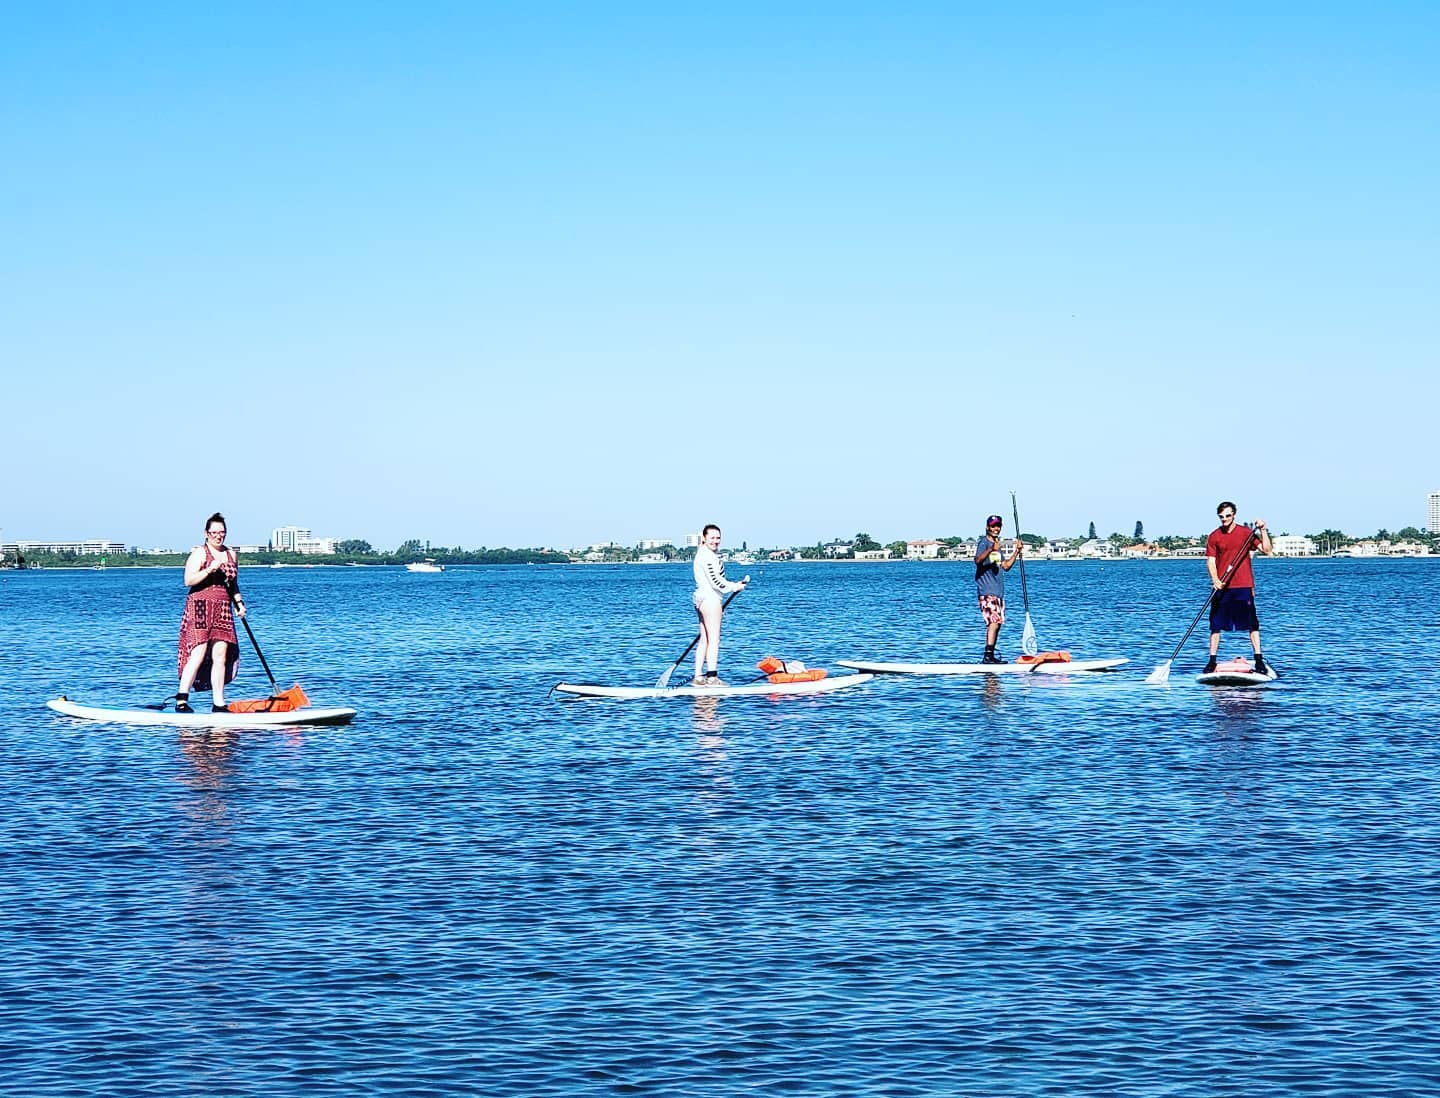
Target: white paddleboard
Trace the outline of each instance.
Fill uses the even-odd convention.
[[[1273,668],[1267,666],[1267,672],[1263,674],[1255,671],[1223,670],[1200,674],[1195,681],[1200,684],[1209,686],[1244,687],[1261,686],[1277,680],[1278,675]]]
[[[762,695],[814,695],[843,689],[870,681],[874,676],[870,674],[852,674],[807,681],[775,683],[762,682],[720,686],[630,687],[561,683],[553,689],[572,696],[626,699],[688,697],[716,697]]]
[[[1109,671],[1130,661],[1125,658],[1061,661],[1049,661],[1036,664],[1004,663],[999,664],[874,662],[842,660],[836,661],[838,665],[859,671],[876,674],[942,675],[986,674],[1059,675],[1081,672]]]
[[[61,714],[79,719],[136,725],[162,725],[184,727],[213,727],[236,728],[347,724],[356,716],[356,710],[349,708],[325,708],[309,707],[281,712],[215,713],[198,710],[192,713],[81,705],[63,696],[47,702],[48,707]]]

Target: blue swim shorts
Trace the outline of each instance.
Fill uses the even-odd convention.
[[[1254,589],[1249,587],[1235,588],[1231,587],[1222,591],[1212,598],[1210,613],[1210,629],[1212,633],[1236,631],[1249,632],[1259,630],[1260,626],[1254,603]]]

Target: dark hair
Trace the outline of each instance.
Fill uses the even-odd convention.
[[[1228,501],[1223,501],[1217,506],[1216,513],[1219,514],[1227,508],[1238,513],[1238,509],[1234,503],[1227,500]]]
[[[710,529],[715,529],[717,533],[722,532],[719,526],[713,523],[708,523],[702,529],[702,539],[707,535]]]
[[[205,527],[206,533],[211,524],[218,522],[228,530],[228,525],[222,513],[215,512],[206,520]]]

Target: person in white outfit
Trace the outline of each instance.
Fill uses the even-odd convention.
[[[721,537],[720,528],[712,523],[704,527],[694,560],[693,569],[696,587],[692,599],[699,621],[699,640],[696,649],[693,685],[724,685],[717,675],[718,655],[724,595],[744,589],[749,579],[748,575],[738,583],[726,580],[718,553]]]

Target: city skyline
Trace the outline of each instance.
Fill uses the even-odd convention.
[[[698,532],[689,532],[672,540],[644,536],[631,541],[607,540],[584,540],[564,546],[534,544],[457,546],[443,545],[433,539],[409,537],[397,542],[392,548],[363,537],[312,536],[310,528],[292,525],[271,528],[270,537],[263,543],[235,537],[226,539],[233,546],[251,549],[323,555],[336,553],[338,544],[345,541],[364,541],[379,553],[394,553],[411,541],[419,541],[428,551],[433,544],[438,549],[551,549],[569,554],[608,547],[642,551],[670,547],[678,549],[693,548],[698,542]],[[83,555],[137,551],[154,554],[188,552],[193,546],[161,548],[152,541],[149,548],[142,549],[143,542],[128,543],[99,538],[69,539],[24,538],[6,539],[0,526],[0,549],[20,547],[26,551],[45,546],[70,549]],[[1428,493],[1427,504],[1431,510],[1427,524],[1406,523],[1393,527],[1381,526],[1370,532],[1356,532],[1340,526],[1326,526],[1306,531],[1271,529],[1275,537],[1309,537],[1334,529],[1353,541],[1370,540],[1385,532],[1393,536],[1411,527],[1422,534],[1440,535],[1440,493]],[[787,543],[755,543],[758,549],[791,549],[811,547],[853,538],[855,534],[867,533],[882,545],[942,538],[972,539],[977,535],[961,531],[883,536],[861,529],[850,535],[833,534],[818,538]],[[1088,523],[1085,531],[1056,533],[1026,528],[1020,532],[1051,541],[1085,541],[1088,537]],[[1177,538],[1203,539],[1209,531],[1158,531],[1145,529],[1146,540]],[[1096,537],[1101,540],[1131,537],[1122,530],[1105,531],[1096,525]],[[727,539],[723,550],[733,551],[751,539],[731,541]],[[1014,524],[1007,518],[1006,527]]]

